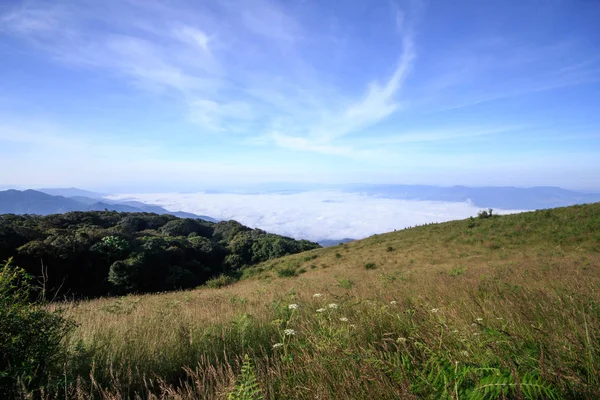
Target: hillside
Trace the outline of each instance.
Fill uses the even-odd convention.
[[[289,399],[536,398],[599,399],[600,393],[600,203],[482,219],[478,218],[417,227],[323,249],[318,249],[269,261],[245,270],[245,280],[220,289],[207,288],[156,295],[135,296],[56,305],[78,324],[69,341],[73,354],[69,363],[70,391],[82,398],[120,398],[152,394],[158,398],[202,398]]]

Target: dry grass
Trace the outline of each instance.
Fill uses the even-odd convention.
[[[339,399],[452,398],[544,397],[569,398],[600,398],[600,204],[474,221],[478,225],[469,229],[469,220],[427,226],[375,236],[365,240],[277,259],[252,270],[253,277],[224,288],[102,299],[59,306],[79,324],[68,343],[74,354],[66,366],[66,396],[72,398],[226,398],[240,382],[240,371],[244,355],[249,354],[258,387],[265,398]],[[293,271],[296,277],[280,278],[279,270]],[[283,329],[293,329],[296,335],[286,336]],[[288,304],[299,304],[298,310],[289,309]],[[327,307],[331,302],[338,305],[337,309]],[[376,268],[364,268],[373,262]]]

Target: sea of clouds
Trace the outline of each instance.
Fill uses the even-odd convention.
[[[475,215],[482,209],[467,202],[418,201],[383,198],[366,194],[327,190],[295,193],[270,193],[252,194],[230,193],[167,193],[145,194],[120,194],[108,196],[112,200],[134,200],[159,205],[170,211],[183,211],[201,215],[206,215],[221,220],[235,220],[248,226],[291,237],[316,241],[331,239],[337,240],[347,238],[357,239],[421,224],[467,218]],[[499,214],[515,213],[522,210],[494,210]]]

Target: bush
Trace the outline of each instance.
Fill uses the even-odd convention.
[[[279,277],[294,277],[299,275],[299,272],[294,267],[290,266],[284,266],[277,270],[277,273]]]
[[[348,290],[353,288],[355,286],[355,282],[353,280],[345,278],[339,278],[338,281],[338,285],[343,288]]]
[[[376,269],[376,263],[371,262],[364,265],[365,269],[369,270]]]
[[[220,275],[220,276],[213,278],[210,279],[205,282],[205,286],[209,288],[214,288],[216,289],[224,287],[230,285],[235,282],[235,279],[230,276],[224,275]]]
[[[12,266],[9,259],[0,269],[0,398],[16,398],[25,392],[36,392],[47,385],[52,375],[60,376],[63,356],[61,342],[73,326],[69,321],[56,312],[48,312],[35,303],[30,302],[31,277],[20,268]]]
[[[493,216],[493,209],[489,208],[488,211],[483,210],[478,212],[478,217],[479,219],[483,219],[492,218]]]

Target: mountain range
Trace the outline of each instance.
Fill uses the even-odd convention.
[[[344,186],[343,190],[349,192],[361,192],[382,197],[409,200],[457,202],[470,202],[477,207],[506,209],[529,210],[543,209],[568,206],[578,204],[592,203],[600,201],[600,193],[586,193],[554,187],[542,186],[526,188],[512,187],[477,187],[455,186],[448,187],[423,185],[378,185],[356,184]]]
[[[183,218],[196,218],[212,222],[218,222],[213,218],[207,216],[178,211],[169,211],[159,206],[133,201],[116,201],[103,198],[101,194],[70,188],[72,189],[57,189],[27,190],[21,191],[12,189],[0,192],[0,214],[33,214],[42,215],[57,214],[74,211],[101,211],[105,210],[121,212],[144,212],[160,214],[168,214]],[[57,193],[72,194],[72,197],[61,195],[53,195],[48,193]]]

